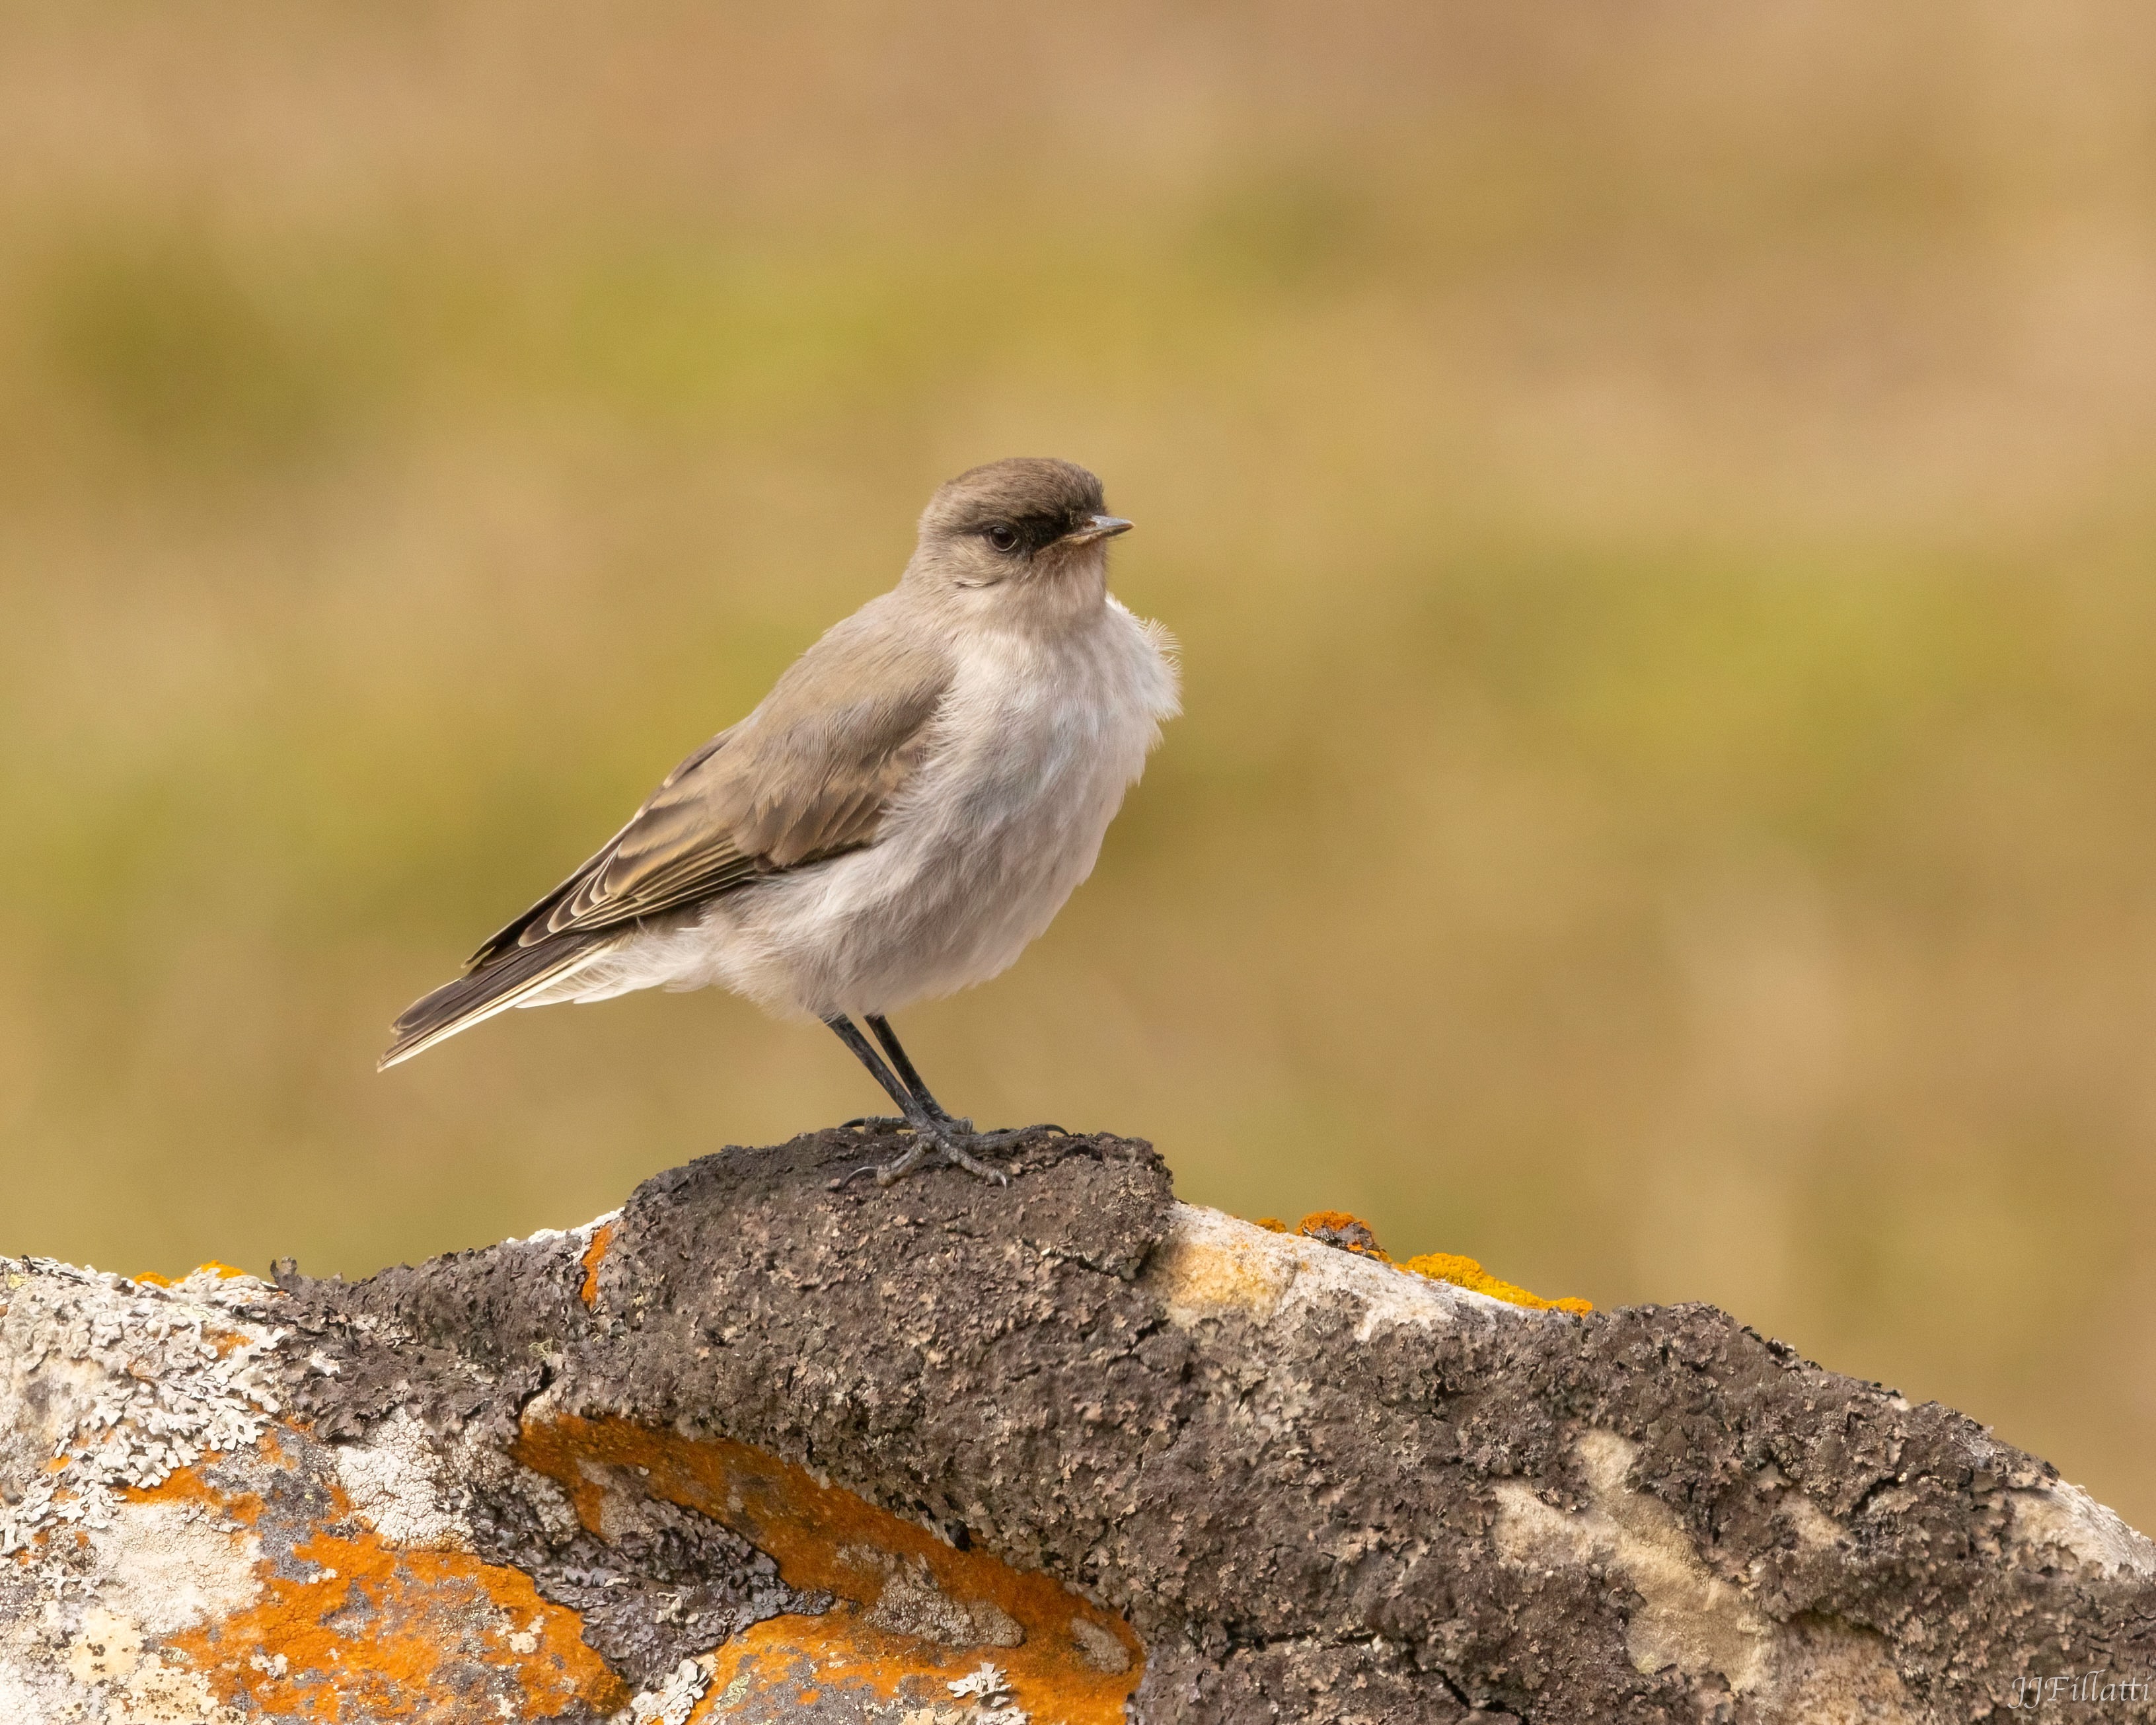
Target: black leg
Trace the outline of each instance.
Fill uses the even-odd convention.
[[[896,1074],[932,1116],[940,1120],[957,1122],[933,1096],[905,1051],[887,1018],[879,1015],[865,1015],[865,1021],[884,1050]]]
[[[868,1070],[898,1107],[916,1138],[915,1144],[894,1162],[872,1170],[879,1184],[888,1185],[912,1171],[932,1151],[940,1151],[945,1160],[979,1177],[1008,1184],[1008,1175],[970,1155],[963,1141],[972,1136],[955,1122],[932,1115],[927,1106],[891,1070],[850,1018],[841,1013],[824,1021]]]
[[[1028,1130],[1044,1130],[1070,1136],[1067,1130],[1057,1125],[980,1133],[973,1130],[971,1120],[952,1116],[932,1096],[904,1050],[887,1018],[876,1015],[865,1015],[865,1020],[882,1046],[899,1078],[935,1120],[963,1131],[973,1143],[1000,1149],[1021,1139]]]
[[[913,1101],[910,1092],[885,1063],[848,1017],[839,1014],[824,1021],[910,1120],[916,1110],[909,1105]]]

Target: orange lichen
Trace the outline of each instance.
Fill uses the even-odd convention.
[[[1259,1218],[1255,1225],[1276,1233],[1291,1233],[1388,1263],[1404,1270],[1460,1287],[1520,1306],[1584,1315],[1594,1310],[1590,1302],[1577,1298],[1547,1299],[1488,1274],[1476,1260],[1457,1254],[1441,1253],[1422,1254],[1399,1263],[1383,1250],[1368,1225],[1348,1213],[1322,1210],[1306,1216],[1291,1231],[1275,1218]]]
[[[224,1492],[212,1486],[196,1465],[186,1465],[173,1470],[158,1486],[149,1487],[129,1486],[122,1492],[127,1501],[136,1502],[187,1502],[203,1506],[244,1525],[252,1526],[258,1521],[262,1506],[260,1500],[251,1494]]]
[[[597,1228],[580,1260],[584,1272],[580,1290],[582,1300],[588,1307],[595,1307],[598,1295],[598,1278],[600,1267],[612,1244],[615,1231],[613,1223],[603,1223]]]
[[[459,1552],[396,1549],[351,1516],[349,1501],[332,1486],[326,1521],[354,1530],[346,1535],[321,1527],[280,1563],[265,1556],[255,1564],[259,1591],[252,1605],[173,1638],[169,1645],[201,1673],[225,1705],[247,1699],[259,1713],[344,1725],[441,1718],[445,1702],[470,1698],[470,1717],[493,1717],[481,1691],[512,1699],[519,1717],[543,1719],[581,1702],[603,1713],[626,1704],[629,1691],[583,1640],[578,1615],[541,1599],[528,1576]],[[141,1497],[204,1499],[241,1522],[259,1523],[264,1504],[249,1493],[218,1494],[193,1470],[182,1470]]]
[[[1489,1274],[1476,1259],[1456,1254],[1440,1253],[1414,1257],[1399,1266],[1403,1269],[1525,1307],[1558,1310],[1582,1316],[1594,1310],[1590,1302],[1577,1298],[1546,1299]]]
[[[880,1630],[853,1604],[841,1604],[819,1617],[785,1616],[756,1625],[716,1650],[706,1707],[691,1715],[691,1725],[716,1717],[721,1699],[731,1709],[747,1702],[788,1699],[803,1707],[819,1694],[871,1702],[951,1706],[947,1685],[990,1660],[1005,1673],[1014,1702],[1037,1717],[1068,1722],[1068,1725],[1104,1725],[1126,1718],[1125,1702],[1137,1680],[1137,1668],[1112,1677],[1086,1668],[1066,1634],[1060,1659],[1044,1675],[1045,1661],[1027,1658],[1028,1647],[952,1647]]]
[[[1328,1210],[1312,1213],[1304,1217],[1294,1232],[1357,1254],[1390,1263],[1389,1256],[1378,1246],[1373,1232],[1367,1223],[1348,1213]]]
[[[631,1470],[641,1490],[711,1516],[770,1554],[789,1585],[835,1594],[842,1603],[821,1617],[789,1616],[764,1623],[718,1650],[713,1694],[821,1688],[932,1699],[926,1686],[976,1668],[987,1655],[1006,1671],[1017,1704],[1080,1725],[1119,1722],[1142,1671],[1142,1647],[1121,1618],[1078,1597],[1048,1574],[1019,1570],[983,1551],[960,1551],[922,1528],[752,1447],[723,1439],[695,1440],[616,1420],[561,1417],[528,1422],[512,1454],[563,1486],[588,1527],[598,1529],[606,1467]],[[938,1594],[952,1613],[1023,1635],[1018,1645],[949,1645],[892,1626],[886,1588],[902,1576],[909,1590]]]
[[[251,1274],[216,1260],[209,1260],[198,1265],[189,1274],[212,1272],[220,1279],[244,1278]],[[172,1278],[153,1271],[137,1274],[131,1280],[138,1283],[164,1288],[173,1287],[181,1278]]]

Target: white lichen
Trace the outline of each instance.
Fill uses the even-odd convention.
[[[1188,1330],[1208,1320],[1236,1315],[1268,1325],[1315,1304],[1340,1304],[1357,1315],[1356,1339],[1366,1342],[1381,1328],[1443,1328],[1475,1313],[1501,1319],[1543,1321],[1545,1315],[1303,1237],[1279,1233],[1211,1209],[1178,1202],[1171,1208],[1169,1236],[1147,1267],[1147,1276],[1160,1291],[1171,1322]]]
[[[1679,1517],[1666,1503],[1630,1483],[1639,1447],[1618,1434],[1591,1428],[1576,1434],[1573,1454],[1589,1487],[1589,1501],[1573,1511],[1546,1503],[1524,1480],[1497,1480],[1495,1548],[1505,1564],[1548,1574],[1566,1571],[1619,1574],[1640,1598],[1625,1628],[1626,1648],[1636,1669],[1645,1674],[1675,1668],[1690,1680],[1710,1679],[1742,1698],[1757,1717],[1768,1720],[1863,1719],[1888,1725],[1917,1717],[1879,1635],[1835,1623],[1781,1622],[1767,1611],[1751,1590],[1714,1573]],[[1832,1522],[1814,1510],[1820,1524],[1812,1536],[1833,1542]]]
[[[2145,1578],[2156,1574],[2156,1545],[2078,1486],[2061,1480],[2009,1494],[2014,1506],[2013,1533],[2018,1554],[2040,1561],[2062,1550],[2099,1575],[2129,1574]]]
[[[559,1240],[574,1241],[580,1250],[588,1247],[598,1229],[618,1222],[622,1213],[618,1208],[572,1228],[541,1228],[520,1241],[513,1239],[505,1242],[505,1245],[547,1244]]]
[[[979,1667],[964,1677],[947,1683],[947,1687],[955,1697],[978,1697],[984,1700],[999,1700],[1008,1696],[1009,1686],[1008,1676],[993,1662],[984,1661]]]
[[[107,1529],[126,1487],[151,1488],[211,1454],[253,1450],[279,1403],[264,1364],[284,1332],[244,1320],[231,1306],[267,1289],[250,1277],[226,1280],[202,1273],[167,1290],[40,1259],[4,1262],[7,1314],[0,1321],[0,1393],[13,1405],[42,1408],[41,1431],[15,1430],[0,1448],[0,1558],[28,1550],[59,1527]],[[33,1376],[41,1387],[34,1404],[23,1393]],[[33,1458],[39,1436],[46,1446],[44,1458]]]
[[[364,1443],[338,1444],[334,1452],[339,1481],[358,1514],[388,1542],[405,1548],[443,1551],[470,1551],[472,1547],[471,1529],[456,1506],[459,1496],[453,1482],[442,1477],[445,1458],[422,1422],[400,1408],[372,1428]]]
[[[1030,1725],[1030,1715],[1014,1702],[1009,1676],[992,1662],[986,1662],[965,1677],[947,1682],[945,1686],[955,1698],[976,1700],[979,1705],[961,1717],[967,1725]]]
[[[258,1585],[254,1568],[261,1545],[254,1532],[207,1503],[152,1500],[123,1501],[114,1513],[110,1527],[89,1535],[102,1602],[150,1635],[165,1636],[239,1609],[254,1596]]]
[[[658,1688],[637,1694],[624,1710],[613,1716],[611,1725],[685,1725],[711,1681],[711,1663],[708,1655],[701,1659],[684,1659],[666,1677]]]
[[[214,1701],[202,1676],[175,1662],[154,1640],[244,1606],[256,1594],[259,1540],[212,1500],[141,1496],[183,1468],[222,1455],[250,1466],[278,1402],[266,1367],[280,1332],[237,1309],[272,1292],[255,1280],[202,1272],[167,1289],[40,1259],[0,1259],[0,1570],[13,1609],[0,1614],[0,1718],[136,1725],[169,1721],[213,1725],[238,1717]]]

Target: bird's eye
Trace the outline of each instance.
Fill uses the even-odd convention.
[[[1019,535],[1016,528],[1009,523],[998,523],[989,526],[985,531],[984,536],[992,547],[1000,553],[1009,553],[1016,548],[1019,542]]]

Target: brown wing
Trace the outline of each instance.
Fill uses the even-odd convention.
[[[927,725],[951,681],[949,656],[937,643],[875,627],[874,605],[831,631],[790,669],[754,714],[685,759],[608,844],[562,884],[485,943],[470,962],[476,969],[513,950],[562,936],[588,935],[707,899],[770,873],[803,866],[872,843],[886,811],[926,754]]]

